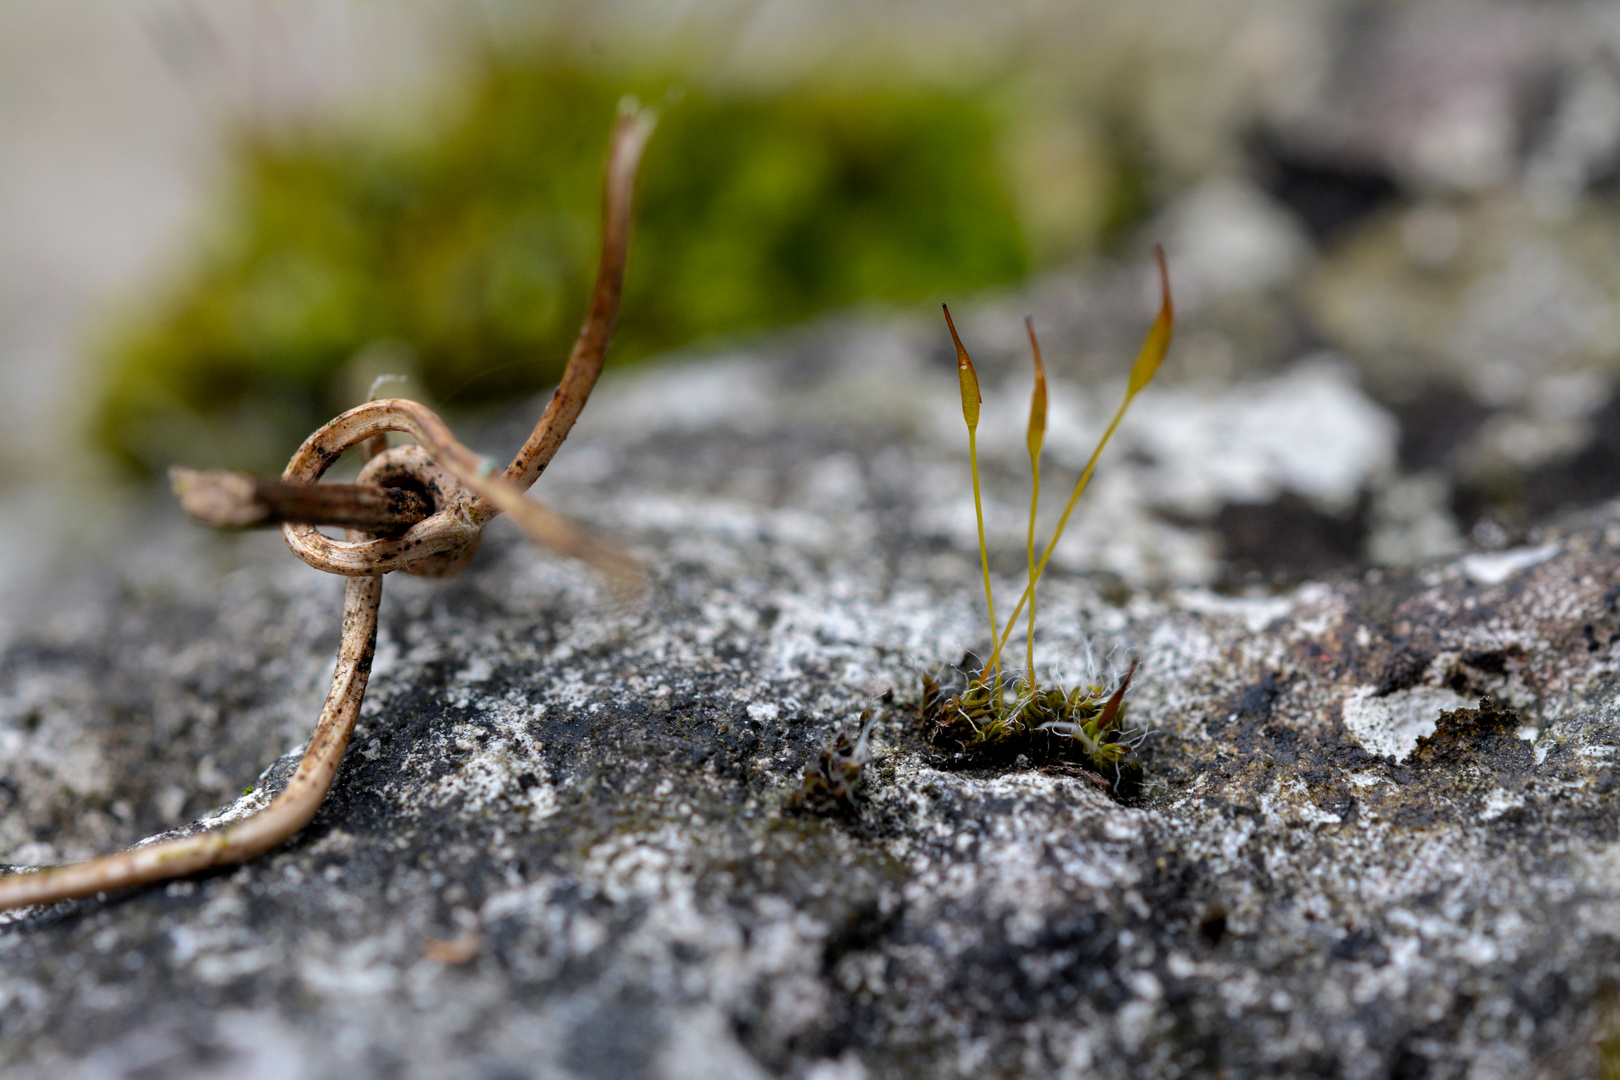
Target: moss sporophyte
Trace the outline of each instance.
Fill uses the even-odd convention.
[[[1027,435],[1032,474],[1029,520],[1026,533],[1027,583],[1005,625],[997,621],[985,535],[976,441],[981,401],[977,372],[946,307],[945,317],[957,354],[963,416],[967,428],[980,558],[992,647],[982,666],[963,665],[948,681],[925,675],[920,712],[926,737],[933,745],[989,761],[1011,761],[1022,755],[1032,761],[1066,760],[1089,768],[1107,779],[1116,793],[1134,784],[1141,768],[1129,759],[1135,744],[1123,727],[1126,693],[1137,666],[1134,662],[1115,690],[1097,684],[1067,690],[1039,685],[1033,654],[1036,588],[1099,459],[1135,396],[1153,379],[1168,349],[1175,321],[1163,249],[1154,248],[1161,289],[1161,307],[1131,371],[1125,394],[1079,477],[1056,528],[1037,561],[1035,535],[1040,486],[1040,459],[1046,426],[1047,390],[1044,367],[1032,322],[1026,319],[1035,372]],[[1021,614],[1027,609],[1024,667],[1016,676],[1004,671],[1003,654]]]

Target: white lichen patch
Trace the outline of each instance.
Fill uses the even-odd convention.
[[[197,826],[203,828],[211,828],[245,819],[268,805],[272,799],[272,795],[261,783],[226,806],[198,820]]]
[[[1362,490],[1385,475],[1394,465],[1397,429],[1394,419],[1359,390],[1349,367],[1328,357],[1309,358],[1275,378],[1219,392],[1165,391],[1143,400],[1133,428],[1135,445],[1161,464],[1148,476],[1155,497],[1186,513],[1208,514],[1224,502],[1266,503],[1284,492],[1294,492],[1332,514],[1347,511]]]
[[[1525,805],[1525,795],[1521,792],[1496,789],[1488,793],[1480,813],[1480,819],[1487,821],[1497,818],[1509,811]]]
[[[500,800],[527,805],[530,820],[537,825],[556,813],[557,799],[541,744],[517,725],[505,725],[501,734],[493,735],[476,725],[461,724],[449,736],[463,751],[454,769],[439,778],[426,791],[414,794],[411,799],[436,808],[457,804],[467,812],[478,813]]]
[[[1559,544],[1545,544],[1540,546],[1511,549],[1499,552],[1467,554],[1459,562],[1465,574],[1482,585],[1493,586],[1501,584],[1514,575],[1548,560],[1559,552]]]
[[[1304,825],[1338,825],[1343,820],[1339,814],[1320,808],[1310,797],[1304,782],[1296,777],[1275,785],[1273,790],[1261,796],[1260,811],[1272,824],[1291,826]]]
[[[1351,735],[1362,747],[1373,753],[1403,759],[1415,749],[1419,738],[1433,735],[1441,712],[1470,708],[1476,703],[1448,688],[1417,686],[1380,696],[1374,686],[1360,686],[1345,695],[1341,706],[1343,722]]]

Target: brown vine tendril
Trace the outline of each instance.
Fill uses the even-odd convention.
[[[640,587],[638,564],[613,545],[523,495],[558,451],[586,402],[602,368],[622,289],[635,177],[655,117],[626,98],[612,135],[604,185],[604,240],[591,305],[557,390],[529,438],[506,469],[466,448],[431,409],[406,399],[374,400],[347,411],[311,435],[292,457],[280,481],[177,469],[173,481],[185,507],[207,523],[238,527],[279,522],[291,551],[314,568],[347,577],[341,639],[333,681],[312,738],[290,782],[267,806],[226,826],[171,840],[143,842],[125,851],[77,863],[0,874],[0,910],[64,900],[175,878],[213,866],[239,862],[275,847],[302,829],[322,805],[346,749],[364,697],[375,647],[383,574],[396,570],[432,577],[450,576],[468,563],[489,520],[505,512],[533,543],[589,564],[622,593]],[[370,456],[355,485],[317,485],[323,473],[350,447],[362,445]],[[352,525],[342,541],[320,534],[316,523]],[[417,444],[384,449],[386,432],[402,432]]]

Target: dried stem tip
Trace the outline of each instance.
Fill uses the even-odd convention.
[[[330,483],[306,484],[263,478],[240,472],[220,470],[198,470],[177,466],[170,470],[171,484],[182,506],[194,519],[213,526],[232,528],[267,527],[286,522],[347,527],[374,532],[403,529],[429,516],[433,509],[424,496],[412,490],[374,485]]]

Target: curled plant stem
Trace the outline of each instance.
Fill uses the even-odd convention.
[[[619,586],[639,584],[639,567],[622,552],[523,495],[556,453],[583,408],[603,364],[619,300],[628,245],[634,178],[654,119],[626,99],[614,130],[605,181],[603,250],[592,303],[558,390],[530,436],[506,470],[459,443],[439,416],[418,403],[399,399],[370,401],[337,417],[308,438],[294,455],[281,479],[301,499],[313,497],[308,489],[349,447],[364,444],[370,459],[353,488],[383,488],[367,482],[386,475],[406,478],[431,499],[432,510],[397,537],[379,538],[352,531],[344,541],[328,538],[306,523],[284,522],[283,534],[294,554],[315,568],[347,576],[342,636],[333,681],[312,739],[291,781],[266,807],[233,824],[72,864],[0,874],[0,910],[66,900],[173,878],[214,866],[243,861],[279,845],[305,827],[322,804],[344,755],[361,706],[373,658],[383,574],[397,569],[439,577],[458,571],[476,547],[484,524],[502,512],[508,513],[531,540],[551,550],[586,561]],[[407,432],[420,444],[385,450],[387,431]],[[354,503],[355,491],[336,495]]]

